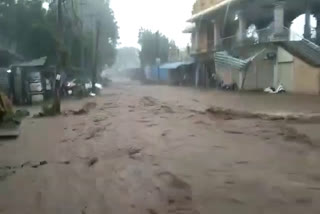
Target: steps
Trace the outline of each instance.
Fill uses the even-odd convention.
[[[302,40],[300,41],[294,41],[280,42],[280,45],[285,49],[294,55],[295,55],[313,66],[318,67],[320,67],[320,47],[313,43],[307,40]]]

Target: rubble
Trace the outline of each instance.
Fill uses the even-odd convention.
[[[87,102],[83,107],[77,110],[68,110],[63,113],[65,116],[72,115],[83,115],[88,114],[91,110],[96,108],[97,107],[97,103],[93,102]]]
[[[91,158],[88,162],[88,167],[91,167],[95,165],[99,160],[97,157],[95,157]]]
[[[154,98],[149,96],[144,96],[140,101],[141,104],[146,107],[155,106],[157,102],[158,101]]]
[[[134,159],[136,157],[134,156],[138,154],[141,153],[142,149],[136,148],[131,148],[128,150],[128,154],[131,159]]]

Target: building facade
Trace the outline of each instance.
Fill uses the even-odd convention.
[[[268,86],[272,86],[277,87],[277,84],[287,85],[287,91],[305,93],[320,94],[319,86],[302,87],[306,84],[312,83],[299,83],[307,80],[300,78],[299,72],[304,69],[308,68],[314,76],[316,84],[320,84],[319,70],[320,64],[318,64],[317,59],[320,55],[320,48],[315,44],[320,44],[320,1],[316,0],[308,0],[304,1],[296,0],[285,0],[281,1],[269,0],[197,0],[193,7],[193,13],[191,17],[188,21],[192,23],[192,26],[184,32],[191,34],[192,45],[190,52],[198,63],[197,75],[206,77],[215,76],[214,74],[223,80],[233,81],[239,85],[243,85],[245,89],[258,89]],[[232,71],[232,66],[227,68],[220,68],[215,63],[214,54],[221,51],[226,51],[230,56],[240,59],[246,59],[255,54],[259,53],[247,68],[245,77],[247,78],[243,79],[243,72],[236,71]],[[304,33],[302,37],[296,35],[290,29],[292,21],[301,14],[305,14]],[[283,65],[283,61],[281,57],[283,50],[287,51],[293,58],[292,65]],[[315,30],[315,38],[312,38],[312,31],[310,23],[313,14],[317,21],[317,26]],[[283,77],[283,70],[288,70],[295,75]],[[277,77],[282,77],[276,81]],[[289,85],[285,82],[291,82]],[[245,84],[241,83],[245,80]]]

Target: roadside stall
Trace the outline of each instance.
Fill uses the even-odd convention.
[[[10,73],[9,78],[10,91],[11,93],[13,102],[18,105],[23,105],[27,104],[30,105],[36,102],[41,102],[44,100],[47,89],[52,90],[53,86],[52,81],[44,74],[48,71],[48,67],[46,65],[47,57],[41,57],[41,58],[30,61],[17,64],[11,65],[8,71]]]

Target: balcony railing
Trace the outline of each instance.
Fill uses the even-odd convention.
[[[313,46],[313,48],[319,48],[315,43],[315,37],[310,40],[303,38],[303,36],[289,29],[284,27],[281,32],[275,33],[273,26],[266,28],[258,30],[252,29],[247,30],[246,34],[239,35],[239,34],[219,39],[218,41],[208,40],[206,46],[196,48],[195,43],[191,48],[191,55],[213,52],[222,51],[227,51],[231,52],[236,49],[245,46],[249,46],[273,42],[297,41],[301,41],[309,46]],[[313,32],[312,35],[315,36],[315,32]]]
[[[239,35],[239,34],[224,38],[221,39],[217,41],[217,43],[213,48],[214,51],[229,50],[230,50],[244,46],[255,45],[269,42],[275,39],[276,39],[274,32],[272,28],[263,28],[265,29],[258,30],[254,30],[244,33],[246,34]],[[284,34],[280,36],[283,38],[281,39],[287,39],[284,37],[288,37],[288,35]]]
[[[311,46],[318,47],[314,42],[313,39],[309,40],[306,39],[302,36],[291,30],[287,28],[283,28],[282,32],[276,33],[272,27],[268,27],[260,30],[255,30],[247,32],[242,35],[235,35],[230,37],[226,37],[218,40],[216,45],[213,41],[209,41],[209,48],[214,51],[232,50],[240,47],[247,46],[256,45],[264,43],[274,42],[287,41],[301,41]]]

